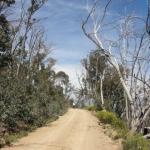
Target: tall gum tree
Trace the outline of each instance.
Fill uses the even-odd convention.
[[[136,99],[137,93],[133,96],[131,93],[133,87],[127,82],[119,67],[119,63],[117,57],[112,52],[112,43],[109,44],[108,47],[102,45],[104,45],[101,35],[101,31],[104,24],[105,17],[106,17],[109,6],[111,4],[112,0],[108,0],[103,10],[103,14],[99,14],[99,1],[96,1],[91,8],[87,7],[88,13],[88,15],[82,24],[82,29],[86,37],[93,42],[102,55],[106,57],[108,62],[113,66],[117,73],[121,83],[124,89],[125,94],[127,98],[126,101],[126,118],[128,119],[128,123],[131,129],[133,130],[137,130],[138,126],[144,122],[150,111],[150,109],[149,105],[146,105],[142,107],[141,111],[137,112],[136,105],[140,106],[143,102],[138,103]],[[139,76],[140,72],[142,74],[141,68],[142,64],[142,62],[140,62],[140,55],[144,49],[144,42],[146,42],[145,37],[145,33],[143,33],[139,39],[135,42],[140,43],[134,47],[138,47],[134,52],[132,60],[133,61],[131,69],[131,79],[131,81],[133,77],[133,80],[137,79],[135,85],[135,81],[134,83],[135,87],[134,86],[134,91],[136,91],[136,89],[139,85],[141,86],[141,82],[146,87],[145,89],[149,88],[149,85],[146,79],[146,74],[144,79],[144,73],[142,76],[143,78],[139,78]],[[127,47],[126,46],[123,48],[120,47],[120,52],[125,51]],[[138,71],[137,70],[137,66],[139,66]],[[137,18],[140,19],[137,17],[133,17],[137,19]],[[146,22],[141,19],[144,23]],[[148,67],[148,62],[146,62]],[[146,98],[148,99],[147,102],[150,98]],[[129,117],[128,114],[127,114],[129,111]],[[132,72],[133,68],[134,72]],[[139,80],[140,81],[140,85],[139,82]]]

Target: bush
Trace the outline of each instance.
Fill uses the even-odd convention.
[[[127,126],[126,125],[122,120],[117,117],[115,113],[106,111],[98,111],[96,115],[97,117],[101,122],[105,124],[109,124],[113,127],[117,129],[120,129],[127,130]]]
[[[87,106],[86,109],[90,111],[95,111],[96,110],[96,106],[92,105],[91,106]]]
[[[150,145],[149,141],[148,141],[141,136],[142,135],[136,134],[134,135],[129,135],[125,141],[123,141],[123,150],[150,150]]]
[[[115,139],[123,138],[125,139],[127,137],[128,133],[129,130],[128,130],[127,126],[122,120],[117,117],[115,113],[106,111],[98,111],[96,115],[97,117],[102,123],[111,125],[112,128],[113,126],[114,130],[115,128],[116,134],[113,138],[113,139],[117,140]]]

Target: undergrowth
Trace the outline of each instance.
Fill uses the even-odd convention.
[[[86,106],[85,109],[91,111],[95,111],[96,110],[96,106],[92,105],[88,106]]]
[[[1,137],[0,138],[0,148],[4,147],[6,145],[10,146],[13,142],[15,142],[19,139],[23,137],[29,135],[27,134],[35,130],[39,127],[46,125],[58,119],[60,117],[58,116],[61,115],[60,116],[64,114],[67,110],[66,110],[57,115],[56,115],[46,120],[45,121],[44,123],[37,126],[38,125],[30,125],[25,129],[23,129],[19,131],[14,133],[15,132],[9,133],[8,132],[5,136]]]
[[[115,113],[106,111],[98,111],[96,114],[96,115],[100,122],[111,126],[116,132],[117,134],[112,138],[115,139],[119,139],[121,138],[123,142],[122,141],[123,149],[124,150],[150,150],[150,145],[149,141],[143,138],[142,135],[136,133],[132,133],[128,128],[124,121],[123,122],[120,118],[119,119]]]

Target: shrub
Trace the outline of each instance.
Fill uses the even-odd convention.
[[[97,117],[102,123],[109,124],[113,127],[117,129],[120,129],[127,130],[127,126],[126,125],[122,120],[117,117],[115,113],[106,111],[98,111],[96,115]]]
[[[88,106],[85,108],[90,111],[95,111],[96,110],[96,106],[92,105]]]
[[[129,135],[125,141],[123,141],[123,150],[150,150],[150,145],[149,141],[148,141],[141,136],[142,135],[136,134],[134,135]]]
[[[23,130],[18,133],[14,133],[10,135],[8,135],[4,137],[5,139],[6,144],[9,145],[13,142],[17,141],[17,139],[21,138],[27,135],[28,135],[28,131]],[[3,144],[2,148],[4,146]]]
[[[125,123],[120,119],[112,112],[104,111],[98,111],[96,115],[98,118],[102,123],[111,125],[112,127],[116,129],[117,133],[117,135],[115,135],[114,139],[122,138],[124,139],[123,142],[123,150],[150,150],[150,143],[140,135],[135,133],[136,134],[131,134],[128,129]]]

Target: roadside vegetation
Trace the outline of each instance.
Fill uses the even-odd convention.
[[[143,129],[150,126],[150,60],[150,14],[150,1],[148,1],[148,11],[146,16],[141,18],[129,13],[127,15],[120,18],[111,16],[111,6],[114,1],[110,0],[107,1],[99,0],[92,3],[87,4],[88,6],[87,16],[82,23],[82,28],[84,35],[96,46],[91,51],[87,57],[81,60],[81,63],[83,67],[83,71],[79,78],[80,88],[78,92],[80,99],[80,106],[84,107],[91,103],[91,99],[95,100],[92,105],[87,107],[89,111],[96,109],[96,115],[101,122],[110,126],[117,132],[115,138],[123,138],[123,146],[124,150],[150,150],[149,141],[143,137]],[[149,136],[150,138],[150,133],[145,133]],[[108,18],[112,18],[110,22]]]
[[[90,111],[94,111],[94,113],[100,122],[99,122],[102,126],[104,129],[104,133],[110,137],[114,140],[121,140],[122,142],[122,144],[123,150],[149,150],[150,148],[150,142],[143,137],[143,135],[136,132],[133,132],[128,128],[126,123],[121,119],[113,112],[111,112],[103,110],[100,111],[92,108],[94,108],[93,104],[92,106],[89,106],[85,108]]]
[[[116,114],[112,112],[104,111],[98,111],[96,114],[97,117],[100,121],[101,122],[105,124],[109,124],[116,132],[117,134],[113,137],[111,138],[116,139],[122,138],[123,150],[149,150],[150,148],[150,142],[148,140],[144,139],[144,137],[140,134],[133,132],[132,132],[128,129],[126,124],[125,123],[125,122],[118,118]]]
[[[86,106],[85,109],[91,111],[95,111],[96,110],[96,106],[92,105],[88,106]]]
[[[64,71],[56,72],[52,69],[56,61],[52,58],[50,58],[51,46],[47,44],[45,38],[44,29],[40,27],[39,23],[42,18],[35,17],[35,15],[46,2],[46,0],[38,0],[24,1],[20,2],[21,11],[19,15],[16,19],[15,23],[9,19],[13,16],[8,16],[7,11],[13,11],[15,14],[15,10],[11,8],[15,8],[18,2],[14,0],[1,0],[0,3],[0,147],[10,143],[18,138],[23,136],[34,129],[35,129],[44,125],[48,122],[53,120],[57,118],[66,112],[68,107],[68,98],[69,100],[68,89],[70,88],[69,77]]]
[[[85,108],[90,111],[95,111],[97,117],[101,123],[108,125],[116,132],[114,139],[123,139],[123,150],[149,150],[150,146],[149,141],[143,138],[142,134],[144,127],[150,126],[150,1],[148,0],[148,10],[146,18],[137,17],[132,14],[119,18],[111,18],[109,10],[112,0],[105,1],[99,0],[93,3],[87,4],[87,16],[82,23],[82,29],[84,34],[95,46],[86,58],[82,59],[81,62],[83,69],[82,75],[78,77],[80,88],[79,90],[76,89],[74,94],[79,100],[80,107]],[[46,39],[44,29],[40,22],[45,20],[45,18],[38,18],[38,13],[48,0],[24,0],[20,1],[16,0],[0,0],[0,147],[10,143],[20,137],[35,129],[44,125],[48,122],[56,119],[67,111],[69,104],[70,94],[72,87],[69,81],[69,76],[63,71],[56,72],[54,68],[56,60],[50,57],[52,47]],[[93,105],[89,106],[83,104],[90,99],[94,99]],[[18,7],[19,2],[20,11],[17,17],[9,14],[16,14],[15,8]],[[110,35],[111,38],[114,34],[113,38],[107,39]],[[106,38],[104,32],[108,34]]]

